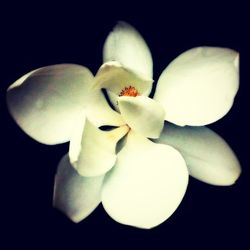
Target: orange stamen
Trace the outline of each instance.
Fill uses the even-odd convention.
[[[135,97],[141,94],[139,94],[139,93],[134,87],[130,86],[129,87],[125,87],[120,93],[119,96],[128,96]]]

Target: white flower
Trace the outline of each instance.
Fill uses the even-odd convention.
[[[71,220],[78,222],[88,216],[101,202],[109,215],[118,222],[141,228],[152,228],[163,222],[176,210],[186,191],[189,175],[213,185],[232,185],[239,176],[241,171],[238,160],[226,142],[214,132],[203,126],[221,119],[230,110],[239,85],[239,54],[231,49],[210,47],[201,47],[188,50],[175,59],[163,72],[159,78],[153,100],[148,97],[152,88],[152,60],[150,52],[144,40],[134,28],[121,21],[109,35],[104,45],[103,55],[104,63],[94,77],[87,68],[72,64],[64,64],[45,67],[30,72],[10,86],[7,93],[7,101],[10,112],[18,124],[27,134],[41,143],[56,144],[70,141],[69,153],[63,157],[59,164],[55,180],[54,197],[54,206],[64,212]],[[105,90],[113,109],[107,101],[103,92]],[[102,130],[103,126],[111,126],[109,130]]]

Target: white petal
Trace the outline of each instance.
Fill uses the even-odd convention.
[[[110,33],[105,42],[103,50],[103,58],[104,62],[111,61],[118,61],[124,66],[133,70],[140,74],[144,75],[149,78],[152,78],[153,72],[152,74],[153,66],[152,59],[150,51],[147,45],[144,40],[138,32],[130,25],[124,22],[119,22],[114,28],[114,30]]]
[[[97,207],[101,200],[101,189],[104,176],[98,176],[89,178],[80,176],[74,169],[70,164],[68,155],[65,155],[61,160],[58,166],[57,172],[55,178],[54,192],[53,201],[53,205],[67,215],[71,220],[75,222],[79,222],[85,218]]]
[[[133,87],[137,90],[140,95],[148,96],[151,92],[153,80],[151,79],[144,78],[144,76],[136,74],[132,71],[125,68],[118,62],[112,61],[114,62],[108,62],[102,65],[98,71],[95,77],[95,82],[94,84],[96,89],[100,89],[102,88],[106,89],[109,97],[114,107],[118,110],[117,103],[117,98],[125,88],[129,87]]]
[[[114,165],[116,160],[116,144],[129,130],[127,126],[125,126],[109,131],[103,131],[99,129],[90,123],[87,119],[85,120],[83,119],[82,123],[78,122],[79,127],[75,127],[75,132],[70,142],[69,155],[71,163],[80,175],[88,177],[93,176],[101,175],[105,173],[111,169]]]
[[[108,125],[113,126],[120,126],[125,124],[124,120],[123,119],[119,113],[115,111],[110,107],[103,94],[100,90],[92,90],[91,93],[91,97],[89,101],[89,103],[85,110],[88,119],[97,127]]]
[[[231,185],[236,181],[240,174],[241,170],[239,162],[229,145],[218,135],[207,127],[180,127],[173,125],[167,123],[160,137],[157,141],[175,147],[183,156],[188,166],[190,175],[204,182],[215,185]]]
[[[78,65],[68,64],[63,64],[45,67],[35,70],[25,75],[10,86],[7,92],[7,102],[10,112],[17,123],[28,135],[40,142],[47,144],[52,144],[61,143],[69,140],[71,134],[75,119],[82,110],[88,101],[89,91],[91,84],[93,84],[93,77],[90,71],[86,68]]]
[[[125,121],[131,129],[140,134],[146,137],[151,138],[157,138],[159,137],[164,125],[164,119],[165,113],[163,108],[157,102],[150,98],[143,96],[131,97],[123,96],[118,99],[119,108],[122,116]]]
[[[179,205],[185,193],[188,182],[188,172],[184,160],[178,151],[169,146],[154,143],[145,138],[130,132],[128,136],[128,140],[124,148],[119,152],[116,166],[105,177],[102,192],[102,204],[109,215],[115,220],[121,223],[141,228],[151,228],[158,225],[167,219],[176,209]]]
[[[211,47],[198,47],[185,52],[175,59],[163,72],[159,79],[154,99],[158,101],[164,106],[166,113],[166,120],[181,126],[186,125],[192,125],[197,126],[209,124],[223,117],[230,109],[232,105],[239,86],[239,54],[231,49]]]

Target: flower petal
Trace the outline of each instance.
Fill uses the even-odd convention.
[[[185,193],[188,182],[188,172],[184,160],[178,151],[169,146],[154,143],[143,137],[131,131],[128,136],[128,140],[126,144],[118,154],[116,166],[105,176],[102,192],[102,204],[109,215],[115,220],[121,223],[141,228],[151,228],[157,226],[168,218],[176,209],[179,205]]]
[[[164,106],[166,113],[166,120],[181,126],[186,125],[192,125],[197,126],[209,124],[223,117],[230,109],[232,105],[239,86],[239,54],[231,49],[211,47],[198,47],[185,52],[178,57],[165,69],[160,77],[155,94],[154,99],[158,101]]]
[[[241,172],[240,164],[232,150],[226,142],[218,135],[207,127],[180,127],[167,123],[160,137],[157,141],[158,142],[173,146],[182,154],[188,166],[190,175],[204,182],[215,185],[231,185],[237,180]]]
[[[83,120],[83,121],[76,124],[75,132],[72,137],[70,143],[69,152],[70,162],[80,175],[88,177],[93,176],[101,175],[105,173],[111,169],[114,165],[116,160],[116,153],[115,151],[117,142],[126,134],[129,130],[127,126],[120,127],[116,129],[109,131],[103,131],[99,129],[90,123],[87,119]]]
[[[122,66],[119,62],[111,61],[112,62],[107,62],[102,65],[96,74],[94,83],[95,89],[99,89],[103,88],[107,90],[108,95],[111,101],[115,108],[117,108],[117,98],[125,88],[129,87],[133,87],[137,90],[140,95],[148,96],[151,92],[153,80],[150,78],[146,78],[142,75],[137,74],[130,70]]]
[[[163,108],[157,102],[150,98],[143,96],[131,97],[127,96],[123,96],[118,98],[118,103],[121,114],[123,118],[130,128],[136,132],[146,137],[153,138],[157,138],[159,137],[164,125],[164,119],[165,113]]]
[[[93,89],[90,94],[91,97],[90,97],[88,105],[85,109],[85,112],[88,119],[97,127],[108,125],[109,126],[120,126],[125,124],[124,120],[123,119],[119,113],[115,111],[110,107],[101,90],[95,90]]]
[[[153,65],[150,51],[147,45],[144,40],[138,32],[130,25],[124,22],[119,22],[114,28],[114,30],[110,33],[105,42],[103,50],[103,58],[104,62],[111,61],[118,61],[124,66],[135,71],[139,74],[145,75],[148,78],[152,78]]]
[[[41,68],[33,71],[25,75],[10,86],[7,92],[7,102],[10,112],[17,123],[29,136],[40,142],[47,144],[55,144],[65,142],[69,140],[71,134],[75,119],[82,110],[88,101],[89,91],[91,84],[93,84],[93,77],[90,71],[86,68],[78,65],[68,64],[60,64]]]
[[[89,178],[78,175],[78,174],[70,164],[68,155],[65,155],[61,160],[58,166],[57,172],[55,178],[54,192],[53,201],[53,205],[67,215],[71,220],[75,222],[79,222],[85,218],[97,207],[101,200],[101,189],[104,176],[98,176]]]

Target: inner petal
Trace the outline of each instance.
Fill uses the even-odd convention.
[[[75,128],[75,132],[70,141],[69,154],[70,162],[80,175],[87,177],[96,176],[104,174],[108,171],[114,166],[116,159],[116,144],[122,137],[126,135],[129,130],[128,126],[122,126],[118,128],[114,129],[110,131],[103,131],[96,127],[89,121],[82,116],[82,120],[77,123]]]
[[[119,108],[122,116],[124,120],[131,129],[144,136],[150,138],[157,138],[159,137],[164,125],[164,121],[165,113],[163,108],[157,102],[152,99],[145,96],[138,96],[134,97],[132,96],[124,96],[119,96],[118,102]]]
[[[139,75],[124,67],[119,62],[113,61],[109,61],[111,62],[104,63],[100,68],[97,73],[95,77],[94,84],[95,88],[100,89],[106,89],[109,98],[115,109],[118,110],[117,101],[119,95],[136,96],[139,94],[141,95],[148,96],[151,92],[153,80],[146,77],[142,75]]]
[[[111,108],[101,90],[93,90],[91,94],[91,99],[90,97],[89,103],[85,110],[86,115],[90,122],[94,124],[96,127],[105,126],[116,126],[118,127],[125,124],[120,114]]]

